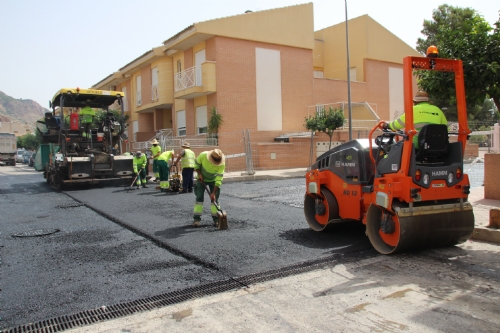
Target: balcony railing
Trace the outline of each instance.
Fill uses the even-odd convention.
[[[174,78],[175,82],[175,92],[176,92],[195,86],[202,86],[202,82],[201,67],[197,66],[185,70],[176,74]]]
[[[152,90],[151,96],[152,96],[151,98],[153,102],[158,101],[158,85],[156,84],[151,86]]]
[[[142,104],[142,93],[141,91],[137,91],[136,94],[136,104],[137,106],[141,106]]]

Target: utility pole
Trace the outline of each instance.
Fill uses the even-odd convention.
[[[346,39],[347,71],[347,76],[348,98],[348,110],[349,132],[349,141],[352,141],[352,113],[351,98],[351,94],[350,87],[351,89],[350,70],[349,48],[348,27],[347,2],[347,0],[345,0],[345,13],[346,35]]]

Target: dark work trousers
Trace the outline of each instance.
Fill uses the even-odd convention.
[[[183,191],[192,192],[193,190],[193,178],[194,168],[183,168],[182,171],[182,189]]]

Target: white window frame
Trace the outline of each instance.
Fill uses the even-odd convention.
[[[152,85],[151,98],[153,102],[156,101],[158,101],[159,98],[158,93],[158,80],[159,72],[158,67],[155,67],[151,69]]]
[[[200,106],[196,107],[196,121],[197,135],[206,135],[208,131],[207,112],[207,105],[202,105],[204,106]]]
[[[350,71],[350,81],[357,81],[357,74],[356,67],[351,67],[349,73]]]
[[[313,73],[313,77],[316,78],[324,78],[324,72],[322,71],[314,70]]]
[[[124,111],[130,111],[128,110],[127,95],[127,89],[126,87],[122,87],[122,92],[124,93],[124,97],[122,98],[123,108]]]
[[[185,110],[181,110],[176,112],[176,118],[177,132],[177,136],[186,136],[186,114]]]
[[[133,138],[135,143],[137,141],[136,137],[136,133],[139,131],[138,126],[138,121],[136,120],[137,121],[133,121],[132,124]]]
[[[136,104],[137,106],[141,106],[142,104],[142,93],[141,88],[142,84],[141,75],[140,75],[136,77]]]
[[[194,69],[195,67],[195,85],[198,86],[202,86],[202,72],[201,67],[202,69],[202,65],[206,60],[206,54],[205,49],[204,49],[195,53],[195,64]]]
[[[323,110],[327,111],[326,110],[325,105],[321,104],[322,105],[316,105],[316,114],[319,115],[323,115]]]

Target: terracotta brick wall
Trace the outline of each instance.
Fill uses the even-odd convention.
[[[491,199],[500,200],[500,183],[498,180],[498,176],[500,173],[500,154],[488,153],[484,155],[484,199]]]
[[[308,50],[289,47],[221,37],[215,37],[217,72],[217,108],[224,118],[223,131],[240,131],[244,129],[257,130],[256,109],[256,85],[255,48],[266,48],[280,51],[282,84],[283,132],[297,132],[306,130],[303,126],[304,119],[307,114],[307,108],[312,102],[311,98],[312,84],[312,51]],[[280,132],[268,133],[262,133],[262,140],[270,140],[281,133]]]
[[[151,69],[149,65],[141,69],[141,85],[142,105],[144,105],[150,103],[151,103],[152,96],[151,85],[152,85],[151,70]],[[128,89],[127,87],[127,91],[128,93]]]
[[[137,116],[138,116],[138,120],[139,128],[138,127],[139,132],[153,132],[155,131],[154,124],[154,113],[138,113]],[[138,143],[139,142],[141,140],[137,139]]]
[[[365,58],[364,62],[366,82],[351,82],[351,102],[368,102],[379,116],[381,120],[389,119],[389,68],[402,68],[402,65],[373,60]],[[342,80],[328,79],[314,79],[313,92],[313,103],[310,105],[321,104],[328,104],[348,100],[347,89],[347,82]]]
[[[194,60],[193,49],[191,48],[184,51],[184,66],[183,70],[189,69],[190,68],[194,66]]]

